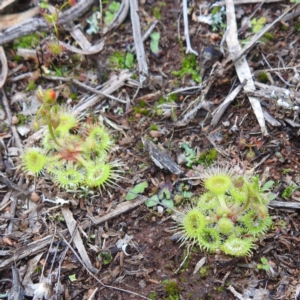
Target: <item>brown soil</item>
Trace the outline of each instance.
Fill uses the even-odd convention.
[[[9,128],[4,126],[0,136],[3,146],[1,171],[7,179],[26,190],[34,181],[38,205],[34,219],[30,219],[28,201],[19,191],[16,210],[12,209],[12,203],[4,207],[11,190],[3,184],[0,218],[1,250],[11,252],[2,255],[3,262],[11,257],[19,249],[32,242],[67,228],[65,221],[60,219],[60,207],[53,208],[52,204],[42,201],[42,197],[53,199],[58,196],[73,203],[70,208],[78,226],[84,228],[80,233],[93,266],[99,269],[97,277],[103,284],[136,293],[150,299],[195,299],[236,299],[228,289],[230,285],[242,294],[247,290],[252,291],[252,299],[294,299],[299,279],[300,265],[299,236],[300,224],[298,210],[292,209],[269,208],[274,224],[268,234],[259,241],[250,257],[234,258],[221,254],[209,254],[201,252],[197,246],[188,248],[170,239],[171,235],[170,229],[174,224],[170,213],[159,214],[156,208],[150,210],[143,205],[98,225],[90,221],[90,216],[99,217],[113,210],[120,203],[125,201],[126,190],[142,181],[147,181],[149,186],[143,195],[150,196],[156,193],[162,183],[173,183],[191,172],[183,162],[180,166],[185,174],[178,176],[156,166],[141,143],[141,137],[151,137],[155,144],[160,143],[176,161],[183,152],[179,147],[180,142],[189,142],[192,148],[202,151],[216,147],[228,155],[218,155],[219,164],[225,161],[249,171],[257,166],[255,172],[275,181],[276,201],[299,202],[300,166],[300,147],[298,129],[284,121],[292,115],[295,122],[299,121],[297,112],[286,111],[275,105],[262,101],[266,110],[282,124],[278,128],[267,123],[269,136],[262,136],[256,117],[246,95],[242,91],[228,108],[215,128],[209,127],[210,119],[202,108],[187,126],[177,128],[169,116],[165,118],[154,112],[158,100],[176,89],[196,84],[190,76],[176,77],[171,72],[180,69],[185,49],[182,16],[180,20],[180,41],[178,37],[178,20],[181,10],[181,2],[168,0],[164,2],[141,0],[139,11],[143,33],[154,18],[154,7],[160,7],[161,18],[155,29],[161,33],[159,56],[150,52],[150,39],[144,43],[150,73],[161,79],[156,82],[150,82],[135,95],[137,89],[127,86],[114,95],[121,98],[136,96],[127,112],[124,105],[106,99],[91,110],[85,112],[85,116],[97,116],[101,114],[122,128],[126,135],[120,134],[112,156],[120,158],[126,165],[124,179],[118,182],[120,187],[110,188],[102,192],[96,191],[85,200],[54,186],[50,179],[42,176],[35,180],[14,169],[18,164],[18,156],[10,157],[4,150],[17,146]],[[58,250],[49,252],[49,245],[43,248],[43,253],[31,277],[33,283],[38,283],[42,266],[46,276],[60,268],[60,281],[65,291],[55,299],[86,299],[98,287],[94,299],[142,299],[141,297],[124,291],[104,287],[82,266],[70,248],[60,267],[59,261],[66,244],[61,239]],[[260,70],[268,69],[262,56],[266,56],[273,67],[284,68],[279,72],[283,80],[290,82],[296,72],[299,60],[297,31],[299,27],[297,18],[286,23],[278,24],[271,29],[272,38],[262,43],[257,43],[246,57],[256,81]],[[64,66],[71,72],[69,76],[81,76],[87,85],[90,74],[98,78],[98,82],[109,78],[120,71],[110,69],[107,58],[117,51],[123,52],[133,44],[131,23],[129,16],[116,31],[108,33],[103,51],[98,55],[88,57],[78,70],[73,70],[67,60],[55,60],[46,67],[53,71],[53,65]],[[219,47],[224,30],[212,31],[211,27],[195,21],[200,3],[196,0],[192,6],[194,15],[189,17],[189,26],[192,46],[200,53],[208,46]],[[214,111],[238,83],[234,66],[216,81],[206,97],[210,104],[209,111]],[[239,29],[243,17],[248,17],[256,10],[254,17],[266,16],[269,24],[284,11],[283,5],[276,2],[262,5],[248,4],[237,6],[238,23]],[[11,265],[18,269],[22,282],[28,262],[36,255],[27,255],[0,271],[0,295],[14,287],[14,282],[6,281],[13,278]],[[198,91],[191,95],[178,94],[176,117],[181,120],[184,110],[202,93]],[[29,82],[25,79],[17,82],[7,81],[4,88],[9,99],[15,94],[24,90]],[[288,86],[274,72],[270,72],[273,83],[268,80],[266,84],[297,91],[298,85]],[[32,60],[22,60],[22,68],[8,78],[37,69]],[[10,43],[5,48],[10,69],[15,68],[20,64],[14,60],[15,51]],[[126,234],[132,236],[130,244],[126,249],[126,253],[118,249],[114,244]],[[63,83],[50,81],[45,77],[37,80],[36,84],[45,88],[58,86]],[[257,267],[262,257],[266,257],[273,271],[267,272]],[[290,198],[283,198],[282,193],[293,182],[297,187]],[[10,103],[10,110],[16,115],[22,108],[22,103]],[[239,40],[243,40],[251,34],[251,28],[240,30]],[[196,265],[204,256],[207,260],[201,270],[193,274]],[[108,264],[99,258],[101,252],[102,256],[110,254],[112,259]],[[190,186],[195,195],[201,192],[201,185]],[[230,130],[238,116],[238,131]],[[115,110],[119,105],[125,112],[118,116]],[[86,91],[78,89],[78,100]],[[92,42],[100,38],[98,34],[90,37]],[[8,234],[8,227],[12,222],[14,230]],[[78,20],[83,26],[87,25],[83,17]],[[76,273],[76,281],[71,281],[69,276]],[[209,77],[211,68],[205,72],[204,79]],[[246,146],[241,146],[240,139],[246,139]],[[158,126],[158,130],[150,130],[153,124]],[[170,291],[170,282],[174,283],[172,295]],[[61,32],[64,38],[70,38],[66,32]],[[64,237],[69,241],[71,237],[68,232]],[[216,144],[211,145],[212,136]],[[253,157],[248,156],[252,150]]]

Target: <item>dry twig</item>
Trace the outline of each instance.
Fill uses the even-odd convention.
[[[30,18],[15,26],[11,27],[0,33],[0,45],[11,42],[23,36],[36,32],[43,31],[47,30],[54,25],[48,23],[45,19],[37,18]],[[91,6],[94,2],[94,0],[85,0],[79,2],[74,6],[67,10],[59,14],[59,18],[58,23],[61,26],[68,25],[68,23],[76,19],[83,14],[89,10]]]
[[[139,80],[139,81],[142,87],[144,85],[142,84],[146,81],[148,74],[148,67],[146,59],[145,51],[141,32],[140,20],[138,14],[138,1],[136,0],[129,0],[130,2],[130,12],[132,25],[133,35],[136,52],[137,62],[138,60]]]
[[[235,58],[238,52],[242,50],[238,40],[237,24],[236,22],[234,6],[233,0],[226,0],[227,29],[226,34],[226,40],[229,50],[231,57]],[[244,87],[245,92],[256,90],[252,79],[252,75],[248,64],[245,57],[243,55],[239,60],[235,62],[235,66],[237,74],[239,78],[240,82],[244,82],[246,79],[246,83]],[[263,135],[269,135],[265,124],[265,121],[262,110],[259,100],[254,97],[248,97],[258,121]]]

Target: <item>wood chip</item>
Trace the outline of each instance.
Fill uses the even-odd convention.
[[[183,172],[179,165],[176,164],[173,160],[170,155],[163,150],[159,149],[154,143],[148,140],[146,140],[142,138],[142,141],[146,150],[148,151],[151,158],[154,163],[160,168],[169,170],[171,173],[176,174],[182,174]]]

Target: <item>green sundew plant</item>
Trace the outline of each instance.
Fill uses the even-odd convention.
[[[42,125],[46,125],[44,137],[40,147],[35,147],[27,148],[22,156],[22,162],[23,170],[27,172],[31,172],[38,176],[45,172],[49,174],[55,184],[66,190],[74,190],[79,187],[104,189],[106,185],[113,185],[120,176],[122,164],[119,160],[109,161],[107,153],[114,145],[110,132],[102,125],[98,123],[94,123],[88,119],[84,124],[74,115],[70,109],[61,107],[56,104],[56,93],[52,90],[43,90],[39,89],[37,93],[37,97],[42,104],[37,114],[33,127],[37,129]]]
[[[268,230],[273,223],[268,213],[268,202],[273,199],[275,195],[269,192],[274,182],[270,181],[261,186],[258,177],[247,178],[246,176],[235,175],[232,169],[217,167],[211,167],[205,171],[201,177],[203,184],[207,191],[199,197],[195,199],[194,204],[184,208],[183,212],[175,211],[175,219],[177,224],[173,229],[182,235],[180,239],[183,243],[190,243],[198,245],[202,250],[213,253],[222,251],[226,254],[234,256],[245,256],[250,255],[255,246],[255,242],[263,236]]]

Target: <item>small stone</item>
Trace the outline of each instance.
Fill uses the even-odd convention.
[[[157,206],[157,208],[158,214],[162,215],[164,211],[164,208],[161,206]]]
[[[162,136],[161,132],[156,130],[151,130],[149,133],[150,136],[154,138],[157,138]]]
[[[0,119],[1,121],[5,120],[6,116],[6,115],[3,109],[0,109]]]
[[[17,130],[20,135],[23,136],[27,136],[27,135],[31,130],[29,126],[23,125],[19,125],[21,126],[17,126]]]
[[[7,149],[8,155],[9,157],[14,156],[19,156],[20,154],[20,149],[17,147],[10,147]]]
[[[15,116],[12,116],[11,124],[14,125],[18,124],[19,122],[19,121],[18,117],[14,115]]]
[[[230,126],[230,122],[228,120],[223,122],[222,123],[224,127],[229,127]]]
[[[34,202],[38,202],[40,200],[40,196],[35,192],[31,193],[30,199]]]

